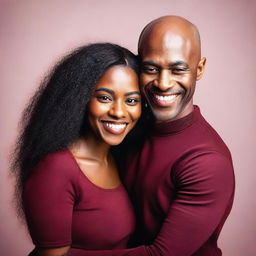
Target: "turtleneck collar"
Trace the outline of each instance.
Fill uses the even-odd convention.
[[[197,118],[200,114],[200,110],[198,106],[194,105],[194,109],[191,113],[184,117],[173,121],[159,123],[155,123],[153,129],[153,135],[160,136],[162,136],[170,134],[179,132],[192,125],[197,119]]]

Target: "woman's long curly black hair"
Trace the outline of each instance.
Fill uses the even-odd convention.
[[[139,68],[136,56],[128,50],[115,44],[105,43],[97,43],[78,48],[73,52],[65,57],[55,66],[50,74],[46,77],[37,91],[28,104],[23,113],[21,121],[21,131],[14,151],[12,163],[12,170],[17,178],[16,195],[16,199],[18,203],[18,210],[19,214],[23,215],[22,203],[21,196],[23,187],[33,168],[38,162],[48,154],[66,148],[72,143],[82,136],[88,129],[85,118],[87,105],[94,92],[95,85],[106,70],[115,65],[124,65],[130,67],[138,74]]]

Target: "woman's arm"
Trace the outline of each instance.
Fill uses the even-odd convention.
[[[64,158],[60,155],[52,154],[43,159],[34,169],[30,178],[26,181],[23,192],[23,204],[27,222],[31,237],[37,249],[37,253],[39,252],[39,248],[45,248],[40,250],[40,255],[54,255],[58,256],[66,253],[72,243],[71,234],[72,219],[75,193],[73,185],[75,177],[70,174],[70,169]]]

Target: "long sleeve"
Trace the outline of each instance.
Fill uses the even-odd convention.
[[[181,162],[177,168],[176,174],[172,177],[176,184],[177,191],[175,200],[171,204],[167,215],[159,232],[152,245],[122,250],[104,251],[85,251],[81,249],[70,249],[68,255],[77,256],[95,256],[102,255],[106,256],[110,255],[119,256],[190,256],[196,251],[200,251],[200,247],[206,242],[215,230],[217,236],[231,208],[234,188],[234,180],[232,163],[227,157],[222,155],[217,152],[206,152],[196,155],[192,155]],[[207,245],[202,255],[207,255]]]
[[[31,176],[26,183],[23,192],[23,201],[28,227],[33,241],[36,246],[48,248],[55,247],[60,247],[70,245],[72,241],[71,236],[72,215],[74,202],[74,188],[72,184],[72,178],[70,178],[70,171],[65,158],[61,157],[56,157],[55,154],[48,156],[44,159],[35,167]]]

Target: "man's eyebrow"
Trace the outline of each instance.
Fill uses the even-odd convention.
[[[95,92],[102,91],[106,92],[112,95],[114,95],[114,91],[110,89],[106,88],[98,88],[100,89],[96,89]]]
[[[145,65],[150,65],[158,67],[160,67],[160,65],[153,61],[149,60],[150,61],[144,61],[140,64]]]
[[[125,96],[129,96],[135,94],[139,95],[140,97],[141,95],[139,91],[132,91],[127,93],[126,92]]]
[[[174,61],[176,62],[172,62],[168,64],[169,67],[180,66],[185,66],[187,68],[189,67],[187,63],[183,61]],[[154,66],[159,68],[162,66],[153,61],[149,60],[150,61],[144,61],[143,60],[142,65],[149,65]]]
[[[185,66],[187,69],[189,67],[187,63],[183,61],[176,61],[169,64],[170,67],[177,66]]]

